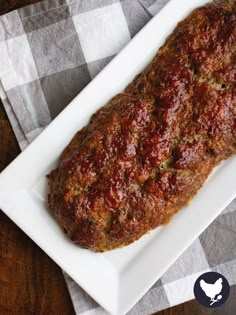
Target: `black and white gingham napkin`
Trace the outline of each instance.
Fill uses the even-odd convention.
[[[169,0],[51,0],[41,2],[12,12],[0,17],[0,96],[12,125],[21,148],[24,149],[51,121],[85,86],[130,40]],[[211,269],[224,274],[231,286],[236,283],[236,199],[188,249],[172,266],[129,313],[131,315],[145,315],[184,302],[193,298],[193,284],[200,274]],[[108,314],[98,305],[74,282],[67,276],[65,276],[75,309],[77,314],[101,315]]]

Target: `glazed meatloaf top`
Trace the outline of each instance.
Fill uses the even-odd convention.
[[[236,1],[216,1],[194,10],[185,20],[180,23],[169,37],[152,62],[122,93],[116,96],[106,105],[93,115],[88,125],[78,132],[63,153],[58,166],[49,176],[49,207],[54,216],[67,234],[77,245],[97,251],[105,251],[126,245],[138,239],[150,230],[169,221],[173,214],[189,202],[203,184],[213,167],[236,152]]]

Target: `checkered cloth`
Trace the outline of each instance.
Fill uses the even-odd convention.
[[[130,40],[169,0],[67,0],[51,0],[41,2],[10,13],[0,17],[0,95],[9,118],[21,148],[24,149],[50,122],[87,84]],[[172,266],[129,313],[133,315],[145,315],[184,302],[193,298],[193,284],[200,274],[211,269],[224,274],[232,286],[236,281],[236,199],[227,208]],[[101,315],[107,313],[95,302],[74,282],[67,275],[65,276],[75,309],[77,314]]]

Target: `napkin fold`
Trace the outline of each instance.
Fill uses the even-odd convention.
[[[169,0],[51,0],[37,3],[12,12],[0,17],[0,96],[20,146],[22,150],[28,146],[57,115],[131,39]],[[193,291],[194,282],[201,273],[211,270],[222,273],[232,285],[236,283],[236,199],[222,213],[185,252],[153,286],[128,314],[133,315],[143,315],[150,314],[194,298]],[[103,315],[108,314],[70,278],[65,276],[76,313],[86,315]]]

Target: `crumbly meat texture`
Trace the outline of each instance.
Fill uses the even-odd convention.
[[[100,252],[124,246],[133,242],[150,230],[167,223],[176,212],[190,201],[201,187],[211,171],[216,165],[236,152],[236,1],[216,1],[195,10],[183,21],[177,27],[169,37],[152,62],[122,93],[116,96],[105,106],[93,115],[88,125],[77,133],[62,155],[58,167],[49,176],[49,207],[55,218],[74,242],[82,247]]]

